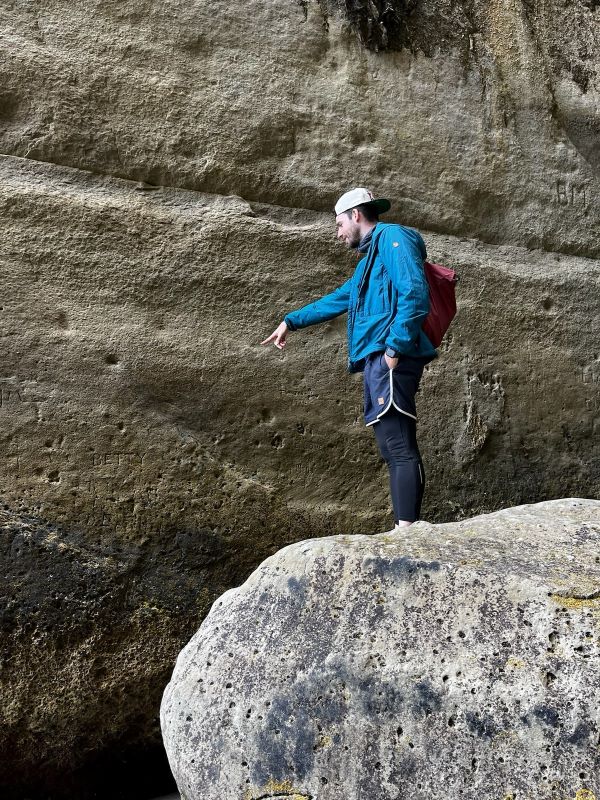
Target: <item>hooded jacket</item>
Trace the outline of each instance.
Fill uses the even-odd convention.
[[[352,277],[336,290],[305,306],[286,315],[284,320],[291,331],[329,320],[348,312],[348,371],[353,372],[363,371],[366,357],[371,353],[392,348],[401,355],[431,360],[437,356],[437,352],[421,328],[429,312],[429,290],[422,265],[427,255],[423,239],[416,230],[396,224],[378,223],[373,230],[372,240],[366,256],[359,261]]]

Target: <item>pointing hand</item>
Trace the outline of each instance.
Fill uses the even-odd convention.
[[[288,332],[288,328],[286,322],[282,322],[272,334],[267,338],[260,343],[263,345],[267,344],[273,341],[275,345],[278,349],[283,349],[286,344],[286,337]]]

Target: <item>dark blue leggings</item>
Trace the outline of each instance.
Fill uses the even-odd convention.
[[[402,520],[412,522],[419,520],[425,484],[425,475],[416,437],[416,422],[410,417],[400,412],[392,406],[373,427],[380,452],[388,467],[390,480],[390,486],[395,522]]]

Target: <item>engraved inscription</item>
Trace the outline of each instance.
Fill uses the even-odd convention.
[[[0,408],[9,404],[19,402],[23,402],[23,398],[21,393],[17,387],[8,385],[2,385],[0,388]]]
[[[565,179],[556,179],[556,199],[559,204],[563,206],[577,207],[586,209],[589,204],[589,187],[587,183],[577,184]]]

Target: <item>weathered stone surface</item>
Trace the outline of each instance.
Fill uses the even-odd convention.
[[[29,518],[35,548],[12,548],[20,539],[10,525],[2,530],[3,568],[13,621],[2,635],[2,650],[10,655],[2,672],[0,763],[2,794],[20,800],[36,781],[53,788],[101,753],[132,753],[158,742],[157,703],[172,661],[218,594],[243,580],[260,561],[288,542],[330,533],[385,530],[391,522],[386,473],[370,431],[363,427],[361,377],[346,374],[344,320],[293,335],[285,354],[258,345],[286,311],[340,284],[355,266],[352,258],[333,241],[331,216],[179,190],[137,191],[137,184],[15,158],[0,158],[1,297],[0,327],[4,344],[0,377],[0,495],[8,507]],[[427,372],[419,405],[422,447],[428,478],[426,519],[441,520],[546,497],[600,493],[600,462],[596,444],[600,366],[597,347],[598,263],[588,260],[425,233],[432,258],[454,265],[461,275],[460,312],[440,358]],[[48,521],[54,528],[50,546],[36,536]],[[19,600],[23,580],[30,600]]]
[[[589,260],[451,238],[444,232],[592,257],[600,252],[598,152],[598,4],[593,0],[381,0],[214,3],[128,0],[6,0],[0,10],[0,153],[1,238],[0,497],[14,513],[2,528],[8,621],[1,642],[7,654],[0,700],[6,714],[0,735],[0,793],[20,799],[58,786],[83,798],[76,771],[96,759],[98,776],[115,773],[115,753],[129,757],[158,741],[155,708],[168,665],[215,597],[283,544],[308,536],[389,528],[387,480],[370,434],[362,428],[360,380],[344,374],[343,321],[293,337],[286,356],[257,346],[285,311],[343,281],[353,264],[332,242],[330,208],[339,192],[362,182],[392,197],[397,220],[440,232],[427,235],[431,255],[461,271],[461,311],[442,358],[427,372],[421,404],[423,449],[428,473],[427,517],[440,520],[546,497],[600,493],[598,417],[598,264]],[[36,160],[167,186],[214,192],[212,196],[105,179]],[[74,608],[89,625],[89,635],[70,614],[50,615],[50,596],[57,609]],[[158,608],[163,616],[145,628],[145,608]],[[99,574],[111,593],[102,598],[95,580]],[[33,544],[18,548],[20,525]]]
[[[285,355],[258,344],[286,311],[344,282],[355,260],[334,242],[329,216],[249,205],[241,200],[177,191],[137,192],[134,184],[14,159],[4,159],[0,194],[3,253],[2,329],[6,342],[1,378],[2,493],[10,505],[97,537],[140,542],[167,530],[189,530],[193,537],[231,535],[238,563],[264,537],[274,549],[291,537],[375,529],[388,521],[387,476],[371,434],[363,425],[361,375],[348,376],[345,366],[345,319],[293,334]],[[427,370],[419,404],[420,432],[429,484],[426,518],[439,520],[561,495],[594,495],[600,492],[600,463],[596,443],[600,377],[597,306],[600,265],[593,261],[425,234],[432,258],[455,266],[460,275],[459,314],[439,359]]]
[[[599,107],[600,6],[593,0],[399,0],[389,3],[249,0],[234,6],[222,0],[207,5],[176,0],[49,0],[38,2],[4,2],[0,27],[3,58],[0,68],[0,152],[161,184],[180,186],[287,206],[330,210],[338,194],[354,185],[371,184],[394,200],[396,216],[409,224],[443,232],[591,256],[600,254]],[[371,48],[388,48],[377,53],[361,45],[356,31]]]
[[[488,798],[593,798],[599,791],[600,626],[600,500],[561,500],[514,508],[456,523],[433,525],[421,521],[399,536],[331,537],[290,545],[262,564],[242,586],[224,593],[180,656],[162,702],[161,723],[170,762],[184,800],[254,800],[267,797],[324,800],[415,798],[441,800]]]

